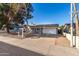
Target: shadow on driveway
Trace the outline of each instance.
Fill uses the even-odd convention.
[[[33,51],[27,50],[23,48],[12,45],[8,44],[4,42],[1,42],[0,40],[0,56],[45,56],[41,54]]]

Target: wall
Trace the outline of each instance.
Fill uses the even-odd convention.
[[[79,36],[73,36],[73,41],[71,38],[71,34],[65,33],[62,34],[70,41],[70,46],[72,46],[72,43],[76,45],[76,49],[77,47],[79,50]]]

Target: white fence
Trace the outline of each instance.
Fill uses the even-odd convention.
[[[63,34],[70,42],[70,46],[72,46],[72,41],[74,45],[75,43],[76,47],[77,48],[79,49],[79,36],[73,36],[73,42],[71,38],[71,34],[67,33],[63,33]]]

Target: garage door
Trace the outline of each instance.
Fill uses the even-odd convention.
[[[56,29],[52,29],[44,28],[43,31],[44,34],[57,34],[57,30]]]

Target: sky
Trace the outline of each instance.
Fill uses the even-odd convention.
[[[33,9],[34,7],[34,12],[31,14],[33,14],[33,18],[29,20],[30,25],[31,23],[38,24],[57,24],[62,25],[66,23],[70,23],[70,4],[68,3],[32,3]]]

